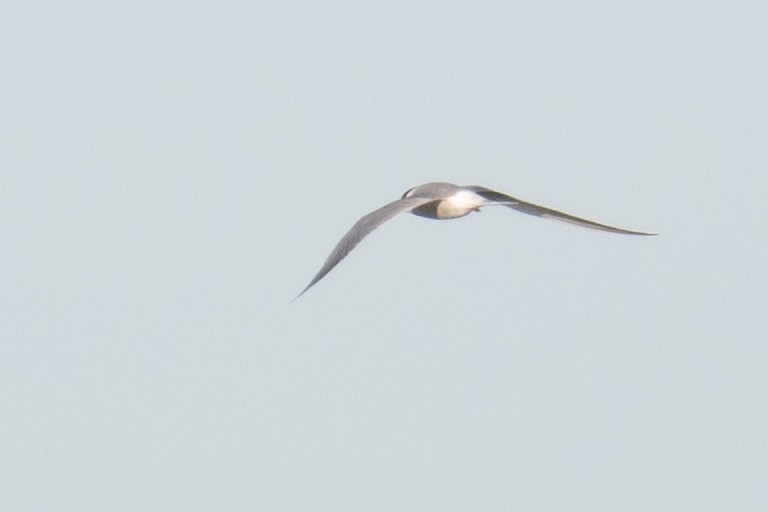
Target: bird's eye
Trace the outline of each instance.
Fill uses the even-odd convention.
[[[413,187],[409,189],[401,196],[401,200],[403,198],[409,197],[410,193],[417,187]]]

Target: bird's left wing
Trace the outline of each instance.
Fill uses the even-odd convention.
[[[427,197],[410,197],[400,199],[390,203],[360,218],[349,230],[337,244],[321,268],[307,286],[296,298],[300,296],[319,281],[350,253],[361,240],[382,224],[402,213],[407,212],[419,206],[435,200],[435,198]]]
[[[481,186],[467,186],[466,188],[491,201],[503,203],[508,207],[522,212],[528,214],[569,223],[593,229],[616,233],[624,234],[652,236],[656,233],[639,232],[615,227],[599,223],[554,210],[549,208],[524,201],[496,191],[491,190]]]

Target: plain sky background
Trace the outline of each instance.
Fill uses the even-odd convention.
[[[768,10],[764,2],[444,2],[7,2],[0,9],[0,511],[256,511],[425,510],[711,511],[768,510]],[[361,216],[429,180],[484,185],[544,205],[624,228],[660,232],[654,239],[594,232],[494,207],[455,221],[436,222],[406,214],[375,232],[317,286],[292,304],[344,232]]]

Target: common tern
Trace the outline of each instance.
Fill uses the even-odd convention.
[[[459,218],[486,206],[501,205],[535,216],[569,223],[593,229],[615,233],[633,235],[652,236],[656,233],[639,232],[615,227],[588,220],[521,200],[481,186],[461,186],[440,182],[433,182],[414,187],[406,191],[401,198],[386,205],[360,218],[340,240],[315,276],[296,298],[302,295],[326,275],[355,248],[359,242],[375,229],[400,214],[407,212],[415,215],[438,220]]]

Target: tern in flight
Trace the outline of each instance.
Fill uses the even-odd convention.
[[[356,247],[358,243],[375,229],[391,219],[405,212],[432,219],[452,219],[462,217],[485,206],[502,205],[528,214],[569,223],[593,229],[622,234],[652,236],[656,234],[628,230],[610,226],[581,218],[524,201],[481,186],[460,186],[448,183],[434,182],[414,187],[406,191],[401,198],[386,205],[360,218],[349,230],[337,244],[321,268],[297,298],[303,294],[324,277]]]

